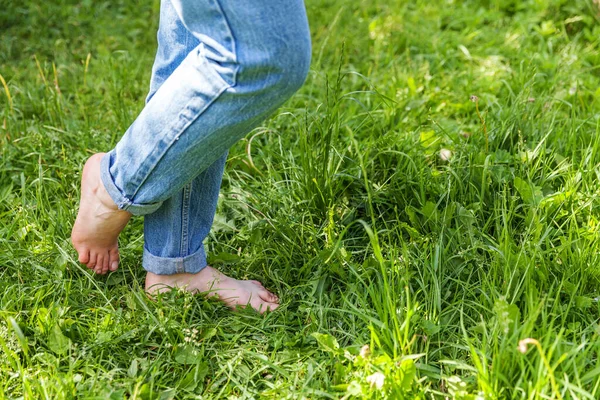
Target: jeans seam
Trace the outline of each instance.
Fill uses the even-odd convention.
[[[205,183],[207,178],[207,176],[206,172],[203,172],[202,175],[202,181],[201,181],[199,186],[200,190],[205,187]],[[193,179],[190,183],[190,196],[192,192],[191,188],[192,190],[194,180]],[[200,248],[203,248],[204,244],[202,243],[200,243]],[[189,245],[189,243],[187,244]],[[187,247],[189,248],[189,246]]]
[[[188,255],[189,243],[189,214],[191,193],[192,185],[192,181],[188,185],[184,186],[183,190],[182,201],[182,226],[181,239],[180,252],[182,258]],[[182,264],[180,271],[178,267],[178,273],[185,272],[185,268]]]

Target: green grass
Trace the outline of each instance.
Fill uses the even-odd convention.
[[[398,1],[307,0],[314,45],[312,71],[304,87],[281,110],[231,150],[215,225],[207,244],[213,264],[233,276],[260,279],[283,299],[279,311],[263,316],[250,312],[231,313],[218,303],[176,292],[151,302],[143,294],[141,219],[134,219],[121,237],[121,270],[98,278],[78,264],[68,239],[76,211],[80,168],[89,154],[110,149],[142,108],[154,53],[158,2],[57,0],[52,2],[11,2],[0,7],[0,348],[0,390],[6,398],[125,398],[156,399],[187,398],[270,399],[296,398],[485,399],[600,399],[600,290],[600,13],[597,2],[582,0],[474,0]],[[376,371],[385,376],[382,389],[370,383]],[[442,148],[452,152],[448,161],[439,156]]]

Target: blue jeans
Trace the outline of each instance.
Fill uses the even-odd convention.
[[[143,268],[156,274],[197,273],[207,265],[203,242],[213,222],[225,162],[229,147],[255,127],[292,95],[303,84],[309,69],[311,48],[309,31],[303,0],[162,0],[158,36],[158,50],[153,69],[151,86],[145,107],[113,150],[104,156],[101,163],[101,175],[104,186],[119,208],[145,217]]]

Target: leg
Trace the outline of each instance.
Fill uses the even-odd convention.
[[[200,43],[182,62],[149,100],[148,105],[114,150],[102,159],[102,180],[112,201],[110,220],[114,222],[119,209],[143,215],[157,210],[165,200],[175,195],[201,171],[212,165],[231,144],[259,122],[294,92],[304,79],[308,66],[310,47],[304,10],[301,2],[268,1],[250,8],[225,0],[199,4],[173,0],[173,4],[182,22]],[[98,215],[88,215],[84,225],[90,225],[88,237],[78,234],[80,259],[86,259],[84,246],[93,247],[95,238],[102,227]]]
[[[278,107],[294,93],[305,79],[310,59],[310,42],[304,7],[300,0],[265,0],[248,4],[233,0],[208,0],[199,2],[190,0],[172,0],[171,2],[184,25],[200,43],[163,83],[116,147],[102,159],[102,180],[108,192],[119,208],[139,215],[151,213],[158,209],[163,201],[171,197],[221,156],[227,149]]]
[[[165,200],[155,212],[144,216],[144,235],[145,239],[143,265],[147,271],[157,274],[174,274],[184,272],[196,273],[206,266],[206,259],[203,247],[203,241],[210,231],[217,203],[223,171],[227,156],[226,152],[180,190],[172,196]],[[184,26],[170,0],[161,1],[160,23],[158,34],[158,47],[151,78],[150,91],[147,97],[148,103],[157,91],[185,59],[201,42]]]
[[[179,192],[163,202],[157,211],[145,215],[144,224],[145,244],[144,248],[143,265],[148,272],[147,279],[147,287],[149,291],[162,290],[174,286],[186,286],[190,289],[205,292],[209,291],[222,297],[229,305],[234,306],[241,302],[245,305],[250,301],[255,308],[272,309],[276,308],[277,297],[270,293],[258,281],[246,282],[236,281],[207,266],[203,243],[211,228],[216,209],[223,170],[227,157],[225,153]],[[190,52],[199,44],[198,40],[186,29],[176,14],[169,0],[163,0],[161,7],[161,19],[158,37],[158,50],[153,69],[150,91],[147,101],[151,99],[162,84]],[[207,268],[202,274],[195,274]]]
[[[80,254],[79,261],[85,264],[99,274],[105,274],[110,270],[115,271],[118,266],[119,256],[116,236],[127,222],[131,215],[127,212],[114,213],[110,208],[113,199],[108,198],[98,185],[98,179],[94,179],[96,175],[97,166],[102,156],[98,155],[91,158],[86,165],[82,182],[82,207],[78,217],[80,224],[76,222],[72,236],[73,243]],[[146,103],[152,98],[158,89],[181,63],[190,52],[201,43],[182,24],[169,0],[161,1],[160,23],[157,37],[158,41],[158,48],[153,67],[149,93],[146,99]],[[95,231],[90,232],[86,229],[89,224],[82,218],[90,214],[89,207],[85,207],[89,202],[84,199],[94,198],[96,194],[104,195],[100,203],[106,215],[121,215],[122,223],[115,227],[116,234],[99,234]],[[169,226],[171,220],[165,221],[160,218],[152,218],[156,221],[150,226]],[[109,236],[110,240],[99,247],[98,239]],[[83,238],[94,235],[94,243],[90,246]],[[181,198],[181,193],[173,196],[172,202]],[[157,237],[153,232],[146,232],[146,236]],[[156,214],[164,218],[166,212]],[[168,239],[160,243],[169,243]],[[203,179],[200,175],[197,179]]]

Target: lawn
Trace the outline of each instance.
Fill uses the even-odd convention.
[[[79,264],[68,240],[77,209],[81,165],[91,154],[112,148],[143,107],[156,45],[158,0],[5,1],[0,8],[0,388],[0,398],[213,399],[596,399],[600,398],[600,12],[598,0],[306,0],[314,44],[312,68],[303,89],[231,150],[214,227],[206,245],[212,265],[238,278],[260,279],[283,300],[276,313],[231,312],[216,301],[175,291],[152,301],[143,294],[142,220],[136,217],[120,237],[122,264],[117,272],[98,277]]]

